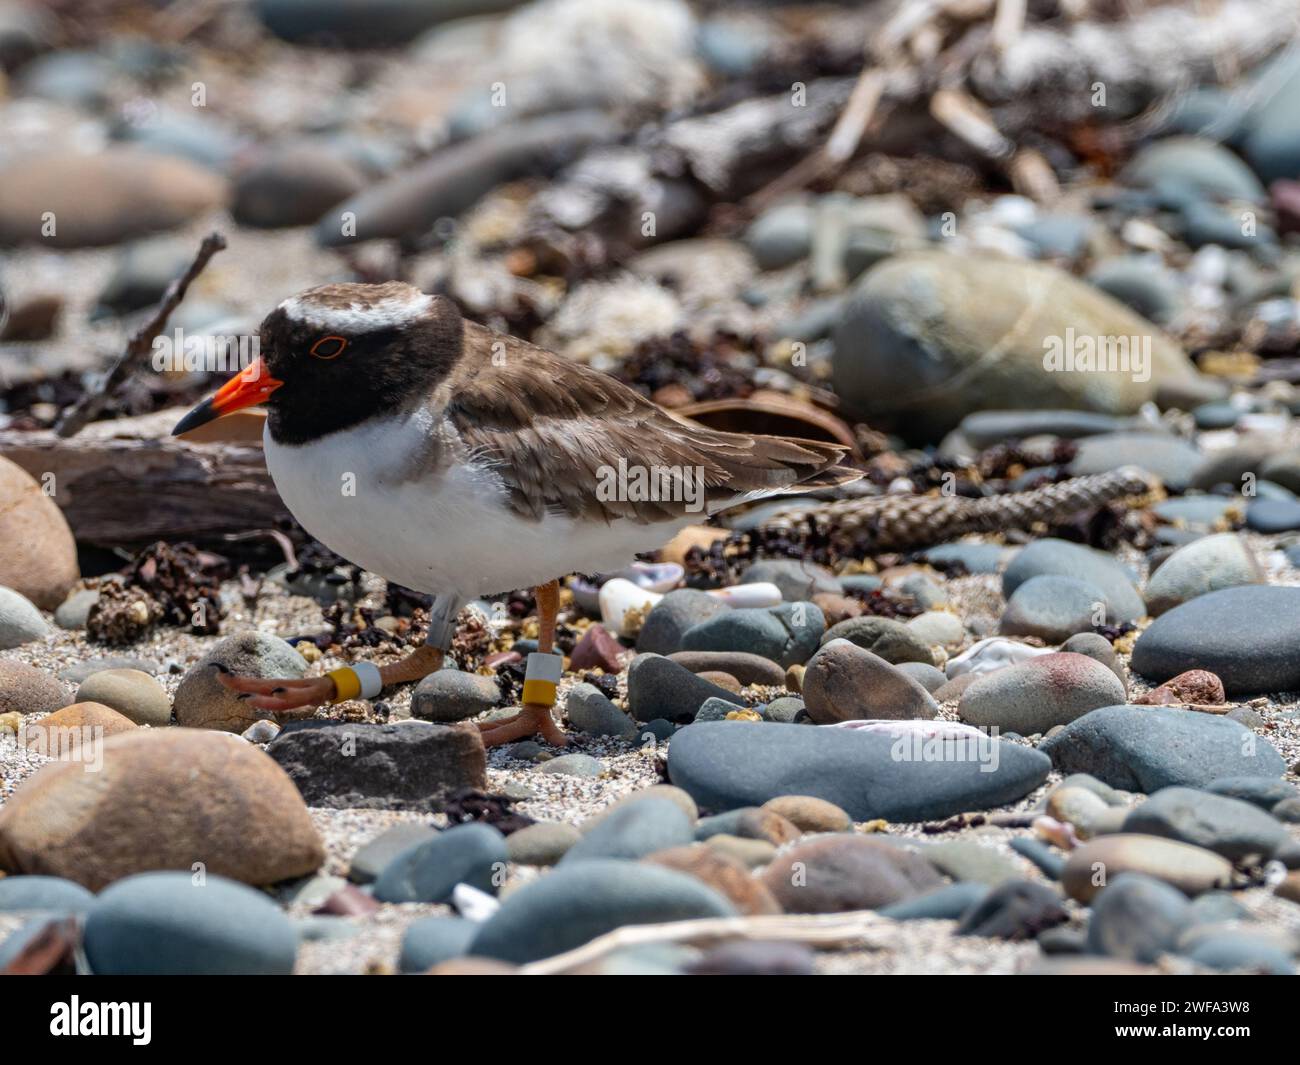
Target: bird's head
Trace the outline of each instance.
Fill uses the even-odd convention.
[[[262,322],[259,331],[260,356],[213,395],[191,410],[173,429],[173,436],[185,433],[219,417],[258,404],[267,404],[270,434],[278,443],[299,444],[356,424],[375,414],[400,410],[427,393],[450,371],[461,350],[463,324],[457,307],[448,299],[427,294],[401,281],[381,284],[333,284],[310,289],[280,304]]]

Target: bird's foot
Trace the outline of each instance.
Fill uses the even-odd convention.
[[[237,693],[239,698],[260,709],[289,718],[307,716],[318,706],[331,702],[336,694],[335,682],[328,677],[289,679],[271,679],[237,676],[227,672],[219,671],[216,678],[226,688]]]
[[[567,738],[552,716],[550,707],[538,704],[524,704],[520,712],[508,718],[479,723],[482,741],[486,748],[528,738],[540,734],[547,744],[558,747],[567,746]]]

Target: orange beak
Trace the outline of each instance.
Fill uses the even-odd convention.
[[[227,382],[211,397],[193,408],[175,427],[172,432],[173,436],[181,435],[220,417],[238,410],[264,402],[283,382],[271,376],[263,360],[258,357],[239,374]]]

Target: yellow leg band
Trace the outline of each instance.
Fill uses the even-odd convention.
[[[526,704],[541,705],[549,707],[555,705],[557,693],[557,684],[551,681],[539,679],[526,679],[523,687],[522,702]]]
[[[353,699],[361,694],[361,682],[356,672],[351,667],[343,667],[329,672],[327,676],[335,683],[336,695],[330,702],[339,703]]]

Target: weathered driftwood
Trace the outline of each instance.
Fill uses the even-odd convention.
[[[140,418],[92,423],[73,438],[61,438],[51,431],[0,431],[0,453],[48,487],[80,543],[108,546],[138,546],[158,540],[212,540],[224,535],[270,525],[288,515],[265,467],[261,446],[250,443],[194,443],[169,438],[170,429],[184,411],[172,410]]]

